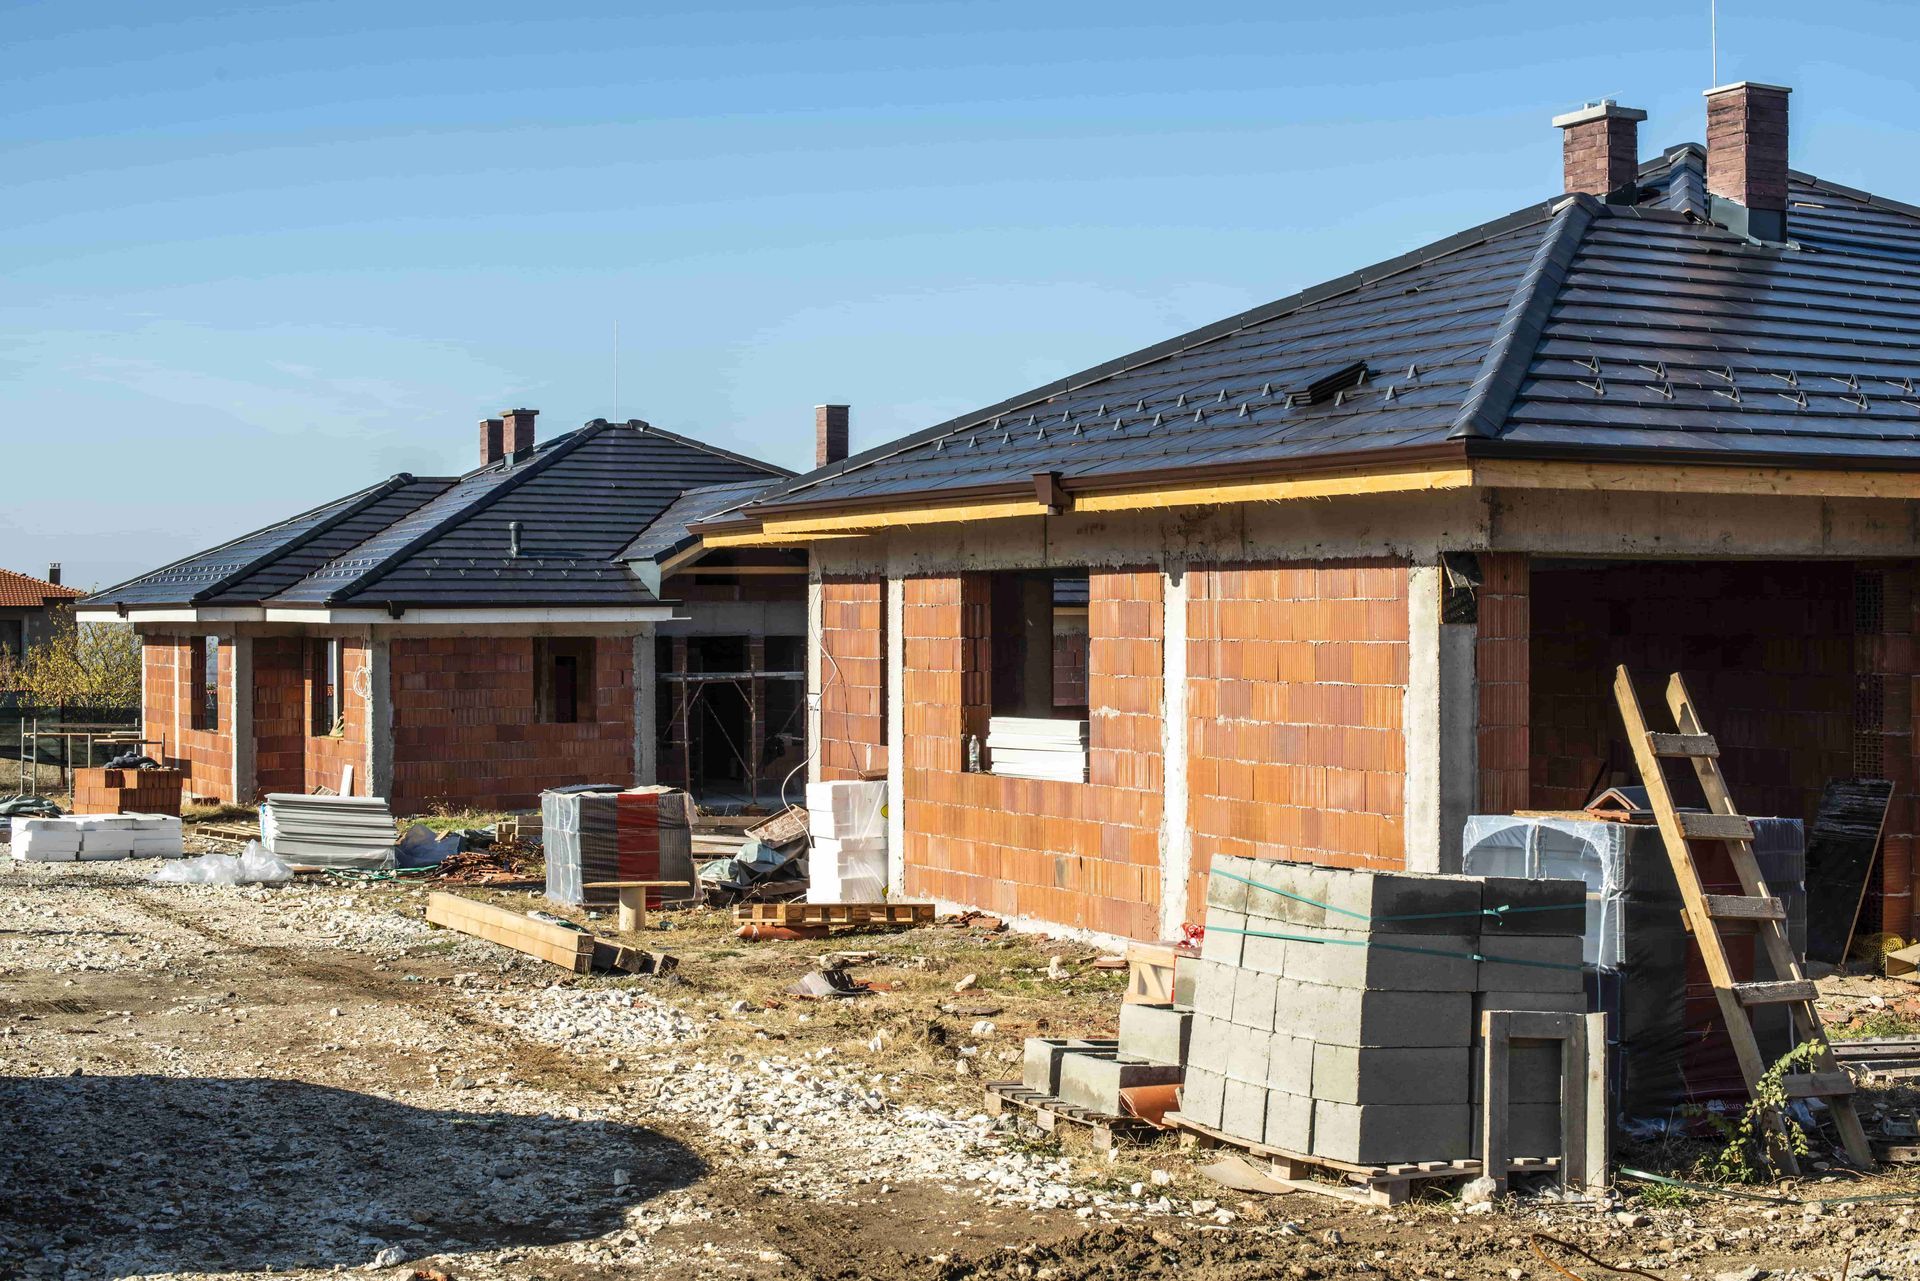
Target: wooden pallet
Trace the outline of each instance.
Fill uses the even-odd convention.
[[[877,903],[823,904],[789,902],[743,904],[734,908],[736,921],[787,926],[830,926],[863,925],[907,926],[932,923],[936,917],[933,903]]]
[[[1231,1148],[1270,1162],[1272,1180],[1294,1190],[1375,1206],[1396,1206],[1410,1199],[1419,1184],[1472,1179],[1482,1174],[1482,1163],[1476,1159],[1381,1165],[1362,1165],[1286,1151],[1220,1132],[1176,1113],[1169,1113],[1165,1120],[1179,1132],[1182,1147]],[[1558,1158],[1512,1158],[1507,1165],[1507,1176],[1557,1172]]]
[[[991,1116],[1000,1116],[1010,1107],[1025,1110],[1042,1130],[1053,1133],[1062,1123],[1087,1128],[1099,1150],[1110,1150],[1123,1145],[1153,1142],[1163,1131],[1141,1118],[1099,1113],[1070,1104],[1059,1098],[1026,1088],[1020,1080],[989,1083],[985,1088],[984,1110]]]

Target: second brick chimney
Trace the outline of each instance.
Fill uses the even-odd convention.
[[[1707,185],[1710,195],[1740,206],[1745,212],[1745,225],[1733,228],[1762,241],[1783,242],[1786,238],[1788,174],[1788,88],[1751,82],[1740,82],[1704,91],[1707,102]],[[1730,226],[1739,219],[1737,213],[1726,220]]]
[[[504,421],[499,418],[480,419],[479,428],[480,452],[480,467],[486,467],[498,463],[504,455],[503,444]]]
[[[818,405],[816,409],[816,468],[827,466],[845,459],[849,452],[849,405]]]
[[[503,451],[510,458],[530,451],[535,445],[535,421],[539,410],[522,408],[503,411]]]
[[[1633,203],[1638,171],[1637,124],[1647,118],[1646,111],[1621,107],[1609,99],[1602,99],[1578,110],[1555,117],[1552,123],[1563,130],[1564,192],[1583,193],[1619,203]]]

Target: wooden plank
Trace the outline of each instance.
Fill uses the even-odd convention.
[[[1511,1018],[1509,1011],[1489,1010],[1482,1014],[1481,1112],[1480,1119],[1482,1160],[1498,1195],[1507,1191]]]
[[[1654,755],[1663,758],[1719,757],[1719,753],[1716,740],[1710,734],[1689,734],[1652,732],[1649,736]]]
[[[590,973],[594,941],[591,935],[530,918],[505,908],[448,893],[429,893],[426,914],[428,922],[506,946],[578,973]]]
[[[1734,919],[1783,921],[1787,919],[1783,905],[1778,898],[1769,896],[1764,898],[1726,895],[1705,895],[1705,902],[1710,916],[1719,920]]]
[[[1807,958],[1838,966],[1845,963],[1865,896],[1893,792],[1893,784],[1885,779],[1832,779],[1823,789],[1806,850],[1808,910]]]
[[[1850,1095],[1856,1091],[1856,1085],[1850,1073],[1843,1068],[1807,1074],[1790,1074],[1781,1078],[1784,1091],[1789,1098],[1832,1098]]]
[[[1814,1001],[1818,994],[1817,986],[1809,980],[1791,980],[1735,983],[1733,988],[1742,1005],[1748,1007]]]
[[[1677,818],[1682,834],[1686,839],[1752,841],[1754,831],[1748,818],[1735,814],[1704,813],[1696,811],[1677,811]]]

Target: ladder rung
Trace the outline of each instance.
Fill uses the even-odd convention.
[[[1719,754],[1716,740],[1709,734],[1695,734],[1650,732],[1648,736],[1650,748],[1656,757],[1673,758],[1716,758]]]
[[[1705,895],[1704,900],[1708,915],[1716,919],[1768,920],[1782,921],[1786,919],[1786,913],[1780,899],[1773,897],[1733,896],[1725,895]]]
[[[1751,1006],[1813,1001],[1817,995],[1816,984],[1807,980],[1790,980],[1788,981],[1735,983],[1732,989],[1744,1006]]]
[[[1684,836],[1689,839],[1707,839],[1752,841],[1753,829],[1747,817],[1695,811],[1676,811],[1675,815]]]
[[[1849,1095],[1855,1092],[1856,1086],[1852,1076],[1843,1069],[1807,1074],[1793,1074],[1782,1076],[1781,1082],[1785,1095],[1790,1098],[1833,1097]]]

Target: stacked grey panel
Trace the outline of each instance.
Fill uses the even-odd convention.
[[[267,796],[259,812],[262,848],[292,865],[345,869],[388,869],[394,865],[395,826],[386,798],[275,793]]]
[[[1195,976],[1195,1009],[1180,1111],[1203,1126],[1289,1152],[1363,1164],[1462,1159],[1474,1145],[1475,1028],[1481,1003],[1490,993],[1505,1008],[1581,1008],[1580,947],[1585,914],[1584,886],[1573,883],[1368,872],[1216,856],[1209,881],[1206,932]]]

